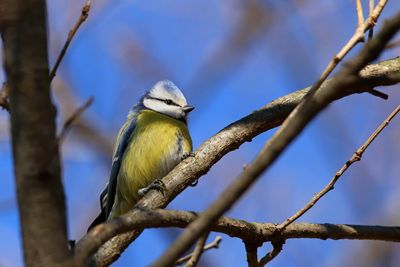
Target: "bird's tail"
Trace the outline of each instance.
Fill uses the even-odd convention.
[[[101,211],[99,215],[96,218],[90,225],[87,230],[88,233],[92,228],[93,228],[99,224],[106,222],[108,216],[106,213],[106,209],[108,193],[108,183],[105,188],[100,195],[100,203]]]
[[[100,213],[90,225],[87,230],[87,232],[88,232],[93,228],[99,224],[103,223],[105,222],[107,218],[106,217],[105,211],[102,209]]]

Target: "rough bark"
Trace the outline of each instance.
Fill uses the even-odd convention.
[[[241,119],[229,125],[201,145],[195,152],[195,157],[190,157],[182,162],[163,179],[167,188],[162,195],[156,192],[149,192],[140,202],[140,206],[151,208],[163,208],[171,201],[182,191],[200,177],[208,172],[208,170],[226,154],[238,148],[244,143],[264,132],[280,125],[293,109],[299,104],[310,88],[310,87],[297,91],[279,98],[271,102],[260,109]],[[400,57],[375,64],[367,65],[360,73],[361,77],[372,87],[382,85],[387,85],[396,84],[398,79],[392,79],[400,75]],[[93,263],[97,266],[107,266],[118,258],[126,247],[131,243],[134,238],[140,234],[140,231],[134,231],[117,236],[102,246],[93,259]],[[363,92],[363,90],[355,88],[349,88],[348,95],[358,92]],[[80,249],[86,250],[80,242],[77,245],[77,253],[80,257],[79,253]],[[326,81],[322,86],[321,89],[329,85],[334,79]],[[129,215],[134,216],[135,212],[134,209]]]
[[[51,266],[66,259],[68,255],[64,195],[60,171],[60,162],[55,122],[56,110],[52,103],[50,94],[47,40],[46,4],[44,0],[3,0],[0,4],[0,27],[4,48],[5,59],[4,63],[9,87],[11,131],[14,166],[23,242],[24,258],[26,266]]]

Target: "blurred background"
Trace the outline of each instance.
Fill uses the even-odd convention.
[[[108,178],[113,141],[129,110],[142,94],[160,79],[171,79],[183,90],[190,104],[196,107],[188,122],[195,148],[222,128],[276,98],[312,84],[333,56],[353,34],[356,25],[355,0],[225,1],[164,1],[126,1],[94,0],[89,17],[77,33],[53,82],[54,101],[59,109],[58,122],[60,126],[88,97],[95,96],[95,102],[84,114],[69,133],[62,146],[63,174],[66,196],[70,239],[79,239],[86,231],[88,225],[99,211],[98,197]],[[314,120],[274,165],[226,215],[251,221],[279,223],[299,209],[330,180],[333,175],[400,101],[400,85],[383,89],[390,94],[389,100],[385,101],[367,94],[351,96],[332,105]],[[400,225],[400,169],[399,143],[400,118],[396,118],[366,152],[361,162],[356,164],[342,177],[337,186],[300,220],[309,222],[396,225]],[[305,240],[288,240],[283,251],[269,266],[361,266],[365,267],[400,266],[399,244],[367,241]],[[0,111],[0,267],[23,266],[22,254],[9,131],[8,112]],[[189,188],[170,204],[168,208],[201,211],[206,208],[255,156],[274,131],[269,131],[224,157],[195,187]],[[180,229],[158,229],[146,231],[122,256],[113,266],[146,266],[162,253],[180,232]],[[79,17],[84,0],[66,1],[48,1],[50,62],[52,66],[69,32]],[[199,266],[247,266],[243,242],[223,235],[221,247],[205,253]],[[389,1],[380,22],[400,10],[400,1]],[[400,52],[400,46],[388,50],[381,56],[381,60],[396,57]],[[271,248],[267,243],[259,251],[260,257]],[[5,80],[3,69],[0,73],[0,83]],[[363,1],[367,12],[367,1]],[[360,44],[351,54],[359,50]]]

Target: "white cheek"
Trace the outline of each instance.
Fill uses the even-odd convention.
[[[160,101],[152,99],[144,99],[143,104],[145,107],[161,113],[178,119],[183,118],[185,115],[183,111],[178,107],[176,106],[168,105]]]
[[[173,106],[167,106],[163,108],[165,109],[159,111],[159,112],[175,118],[178,119],[183,118],[184,116],[184,114],[179,107]]]
[[[158,111],[162,108],[161,106],[161,102],[159,101],[157,101],[153,99],[146,99],[146,97],[143,101],[143,105],[147,108]]]

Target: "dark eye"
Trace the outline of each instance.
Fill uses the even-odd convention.
[[[173,103],[173,101],[169,99],[165,100],[165,103],[169,105],[172,105]]]

